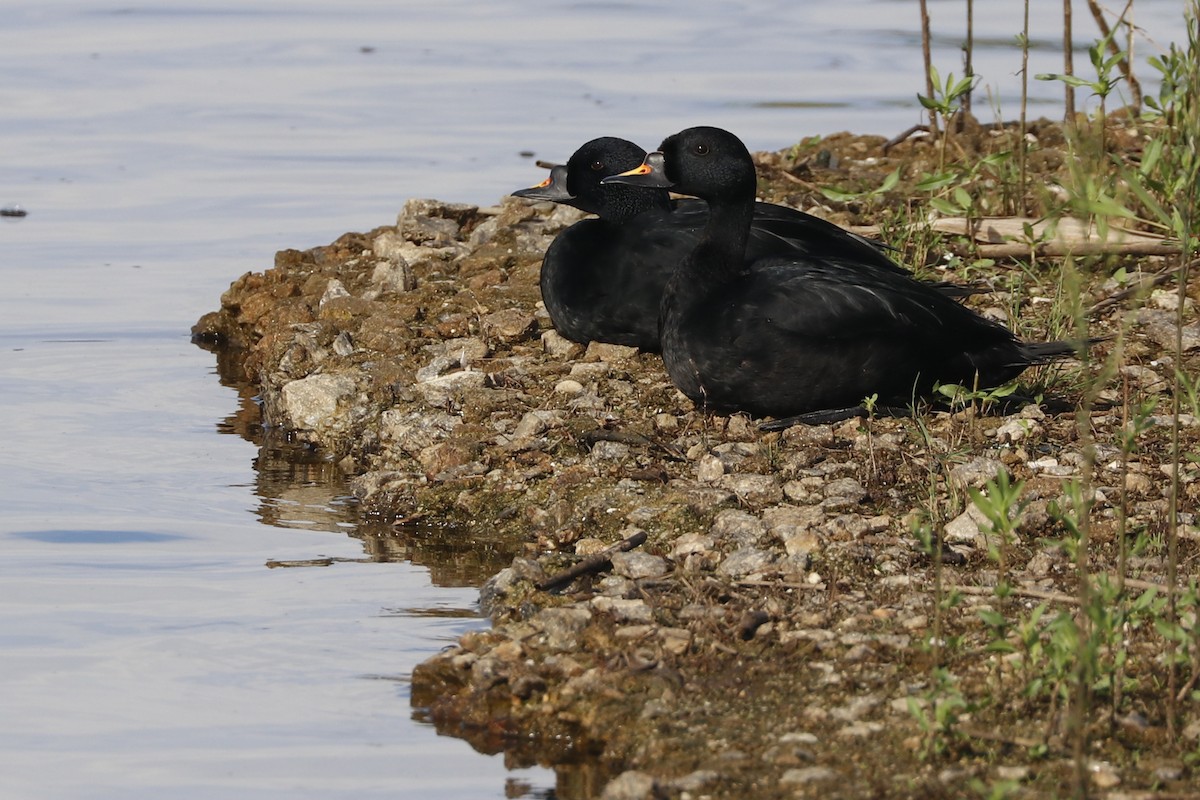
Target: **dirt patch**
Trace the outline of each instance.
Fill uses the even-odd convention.
[[[470,634],[415,670],[413,701],[443,731],[519,762],[560,766],[562,797],[594,797],[613,775],[609,797],[956,797],[997,791],[1049,797],[1069,792],[1081,762],[1091,789],[1127,793],[1188,786],[1200,719],[1190,688],[1189,644],[1173,684],[1167,673],[1155,586],[1166,581],[1175,288],[1103,306],[1089,317],[1091,335],[1108,336],[1087,362],[1027,372],[1021,392],[1045,400],[984,409],[985,397],[960,407],[765,433],[747,417],[701,414],[668,383],[658,357],[613,345],[580,346],[556,336],[538,305],[539,260],[556,233],[581,216],[570,208],[506,199],[493,208],[410,200],[394,225],[345,235],[327,247],[278,253],[273,269],[241,276],[193,332],[258,389],[267,421],[317,449],[348,476],[365,509],[409,539],[465,536],[483,550],[520,553],[483,588],[494,629]],[[945,158],[939,142],[908,140],[883,151],[884,139],[842,134],[759,157],[764,196],[850,225],[879,225],[919,270],[992,288],[968,302],[1036,339],[1061,337],[1070,306],[1060,261],[980,261],[963,244],[930,234],[898,236],[900,212],[923,202],[911,185]],[[1128,611],[1074,630],[1099,631],[1083,682],[1072,672],[1080,654],[1064,639],[1081,615],[1077,562],[1081,520],[1087,536],[1090,574],[1125,576],[1124,589],[1086,609]],[[1083,308],[1165,268],[1167,260],[1128,255],[1079,263]],[[1003,472],[1021,483],[1019,514],[1006,535],[972,505],[972,493]],[[1067,160],[1061,130],[1043,121],[1032,128],[1031,185],[1050,186]],[[552,593],[536,587],[581,558],[644,531],[646,543]],[[1189,576],[1196,560],[1196,470],[1186,460],[1181,467],[1179,563]],[[948,152],[956,162],[974,163],[1011,145],[1013,133],[975,126],[953,136]],[[1137,150],[1138,132],[1116,119],[1107,147]],[[1200,427],[1181,415],[1182,453],[1199,452]],[[1200,337],[1188,340],[1182,369],[1196,375]],[[832,185],[857,196],[831,204],[818,189]],[[1076,413],[1088,384],[1098,385],[1090,412]],[[888,193],[870,194],[898,168],[903,177]],[[1181,694],[1173,709],[1163,700],[1168,682]],[[1068,688],[1088,685],[1082,706]],[[1191,290],[1184,321],[1195,327]],[[1071,486],[1092,499],[1084,511]],[[1185,628],[1195,616],[1180,599]],[[941,258],[951,244],[965,256]]]

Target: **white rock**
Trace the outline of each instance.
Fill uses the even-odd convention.
[[[329,423],[336,412],[340,402],[354,393],[356,389],[355,381],[350,376],[331,374],[317,374],[287,383],[282,387],[281,396],[284,409],[293,427],[304,430],[315,430]]]
[[[725,474],[725,468],[723,462],[716,456],[712,454],[705,454],[698,460],[696,468],[696,474],[697,480],[703,483],[712,483]]]
[[[572,397],[576,397],[583,394],[584,388],[580,382],[572,379],[566,379],[557,383],[553,390],[557,393]]]
[[[483,389],[486,383],[486,373],[472,370],[455,372],[415,384],[415,389],[420,393],[427,404],[434,407],[441,407],[460,395],[463,391],[471,389]]]
[[[653,619],[650,607],[642,599],[629,599],[604,596],[598,596],[591,599],[591,606],[598,612],[609,614],[614,617],[617,621],[641,623],[651,623]]]
[[[323,308],[326,303],[333,299],[344,297],[349,297],[350,293],[338,279],[330,279],[324,292],[319,302],[319,308]]]

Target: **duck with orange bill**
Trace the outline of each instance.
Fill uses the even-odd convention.
[[[642,164],[647,152],[628,140],[604,136],[587,142],[563,165],[554,166],[542,184],[513,192],[513,196],[568,204],[597,217],[579,221],[558,235],[544,257],[540,278],[543,301],[557,331],[566,338],[583,343],[595,340],[635,346],[645,351],[659,352],[659,310],[662,292],[676,265],[695,248],[709,215],[706,202],[691,198],[672,200],[667,189],[606,182],[602,179]],[[893,261],[882,245],[859,236],[821,218],[780,205],[753,202],[745,259],[747,266],[762,258],[822,258],[840,255],[853,260],[861,269],[908,275],[908,271]],[[939,282],[937,290],[956,297],[971,293],[970,288]]]
[[[740,138],[715,127],[693,127],[669,137],[637,167],[603,181],[691,194],[708,202],[709,215],[694,247],[679,261],[663,292],[660,316],[662,353],[672,383],[699,406],[718,412],[746,411],[757,416],[789,417],[812,414],[808,422],[835,419],[861,412],[863,400],[875,396],[879,405],[907,406],[942,383],[987,388],[1009,382],[1030,366],[1068,357],[1081,345],[1065,342],[1024,343],[1005,327],[987,319],[930,286],[894,270],[865,269],[856,249],[803,253],[754,255],[748,248],[755,207],[756,173],[752,157]]]

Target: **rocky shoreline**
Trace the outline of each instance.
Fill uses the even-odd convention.
[[[572,343],[555,334],[538,304],[537,267],[555,233],[582,216],[571,208],[508,199],[489,209],[429,200],[409,200],[396,223],[307,251],[282,250],[273,268],[240,277],[192,331],[198,341],[222,350],[258,388],[266,421],[322,452],[348,476],[365,510],[401,526],[445,522],[476,542],[509,542],[522,554],[484,586],[484,603],[495,624],[428,660],[413,675],[414,701],[440,728],[519,762],[561,766],[563,798],[736,797],[961,797],[976,784],[1015,783],[1034,796],[1069,784],[1071,766],[1062,736],[1050,722],[1036,760],[1023,747],[1033,710],[1016,701],[965,712],[953,757],[930,751],[921,711],[937,708],[935,669],[949,663],[965,688],[1005,697],[997,653],[989,653],[980,611],[1071,594],[1074,586],[1069,553],[1044,542],[1060,539],[1064,481],[1090,470],[1071,398],[1060,410],[1020,403],[1002,413],[965,408],[766,432],[746,416],[705,416],[669,384],[658,357],[623,346]],[[1102,553],[1111,553],[1118,525],[1162,532],[1168,416],[1150,415],[1143,449],[1116,472],[1122,405],[1099,404],[1088,420],[1097,451],[1092,535]],[[1131,791],[1186,784],[1187,769],[1162,743],[1162,721],[1124,722],[1094,752],[1096,789]],[[1170,365],[1161,358],[1174,331],[1170,291],[1151,297],[1133,325],[1122,369],[1101,398],[1120,401],[1121,374],[1140,398],[1161,394]],[[1024,510],[1001,576],[994,531],[969,496],[1003,471],[1024,482]],[[606,558],[603,566],[553,590],[540,590],[554,574],[631,536],[646,543]],[[883,168],[878,139],[838,140],[841,163]],[[1057,279],[1047,271],[1017,312],[1036,316],[1039,296],[1054,297]],[[1000,291],[971,301],[987,313],[1011,319],[1010,294]],[[1161,580],[1161,559],[1139,555],[1135,565],[1141,581]],[[1096,333],[1114,333],[1124,312],[1116,304],[1094,320]],[[767,153],[762,169],[775,176],[791,157]],[[1191,470],[1183,483],[1189,510],[1200,494]],[[991,594],[1002,577],[1017,590],[1004,601]],[[940,606],[945,586],[963,598],[951,611]],[[771,191],[795,195],[795,182],[778,178]],[[920,530],[936,531],[945,546],[922,544]],[[1194,528],[1185,525],[1182,546],[1195,553]],[[827,217],[809,195],[801,207]],[[1088,375],[1098,364],[1067,366]]]

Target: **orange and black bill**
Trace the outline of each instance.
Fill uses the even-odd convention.
[[[665,161],[663,153],[655,151],[648,154],[641,165],[628,171],[604,178],[600,183],[604,184],[617,183],[640,186],[662,188],[668,188],[674,185],[665,174]]]
[[[512,192],[512,196],[520,197],[533,200],[546,200],[556,202],[566,202],[575,199],[567,187],[567,179],[568,173],[566,165],[554,165],[546,179],[538,185]]]

